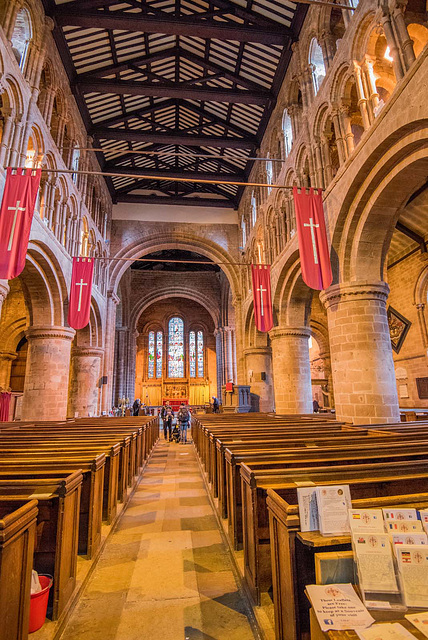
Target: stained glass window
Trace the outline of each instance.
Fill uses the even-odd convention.
[[[189,350],[190,372],[190,377],[195,379],[196,375],[196,335],[194,331],[191,331],[189,335]]]
[[[198,377],[204,377],[204,347],[203,332],[198,330],[197,337],[197,358],[198,366],[197,364],[198,373]]]
[[[163,350],[163,336],[162,332],[157,332],[156,341],[156,378],[162,378]]]
[[[168,351],[168,377],[173,378],[179,378],[184,377],[184,325],[182,319],[178,317],[173,317],[169,322]]]
[[[152,331],[149,332],[148,351],[148,377],[153,379],[154,375],[155,350],[155,333]]]

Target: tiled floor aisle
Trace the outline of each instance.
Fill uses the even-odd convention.
[[[222,539],[206,493],[192,445],[167,444],[162,440],[156,448],[139,487],[129,505],[115,533],[111,536],[88,585],[60,640],[231,640],[254,640],[254,636],[245,613],[246,609],[237,587],[232,570],[230,557]]]

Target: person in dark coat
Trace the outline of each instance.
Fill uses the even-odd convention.
[[[217,398],[213,396],[212,398],[213,402],[213,413],[219,413],[219,402]]]
[[[133,406],[133,416],[138,416],[139,414],[139,413],[141,402],[139,398],[138,398],[134,401]]]
[[[168,433],[168,438],[171,443],[172,439],[172,425],[174,414],[171,406],[166,404],[163,419],[164,438],[167,440],[167,435]]]

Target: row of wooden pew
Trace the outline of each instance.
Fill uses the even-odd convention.
[[[114,524],[119,512],[119,503],[125,503],[136,484],[158,438],[159,430],[158,418],[141,416],[134,418],[96,418],[57,423],[2,423],[0,430],[0,618],[0,640],[24,640],[28,635],[29,603],[31,569],[53,576],[49,608],[52,621],[64,617],[76,590],[76,575],[78,554],[92,560],[99,552],[102,539],[102,523]]]
[[[426,509],[428,504],[428,422],[421,421],[383,425],[352,426],[334,421],[323,415],[269,417],[261,414],[239,415],[206,415],[193,422],[193,439],[221,517],[226,518],[229,540],[235,550],[244,549],[244,583],[255,606],[261,604],[263,594],[273,593],[276,640],[298,640],[309,637],[309,605],[304,593],[305,584],[315,583],[314,554],[318,551],[351,549],[350,538],[333,539],[323,538],[317,533],[303,534],[300,530],[297,489],[304,485],[349,484],[354,505],[367,507],[409,505]]]

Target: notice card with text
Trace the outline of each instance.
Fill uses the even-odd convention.
[[[409,607],[415,607],[428,608],[428,549],[422,546],[404,545],[398,545],[396,548],[399,573],[405,604]]]
[[[421,631],[424,636],[428,638],[428,612],[423,612],[416,614],[408,614],[404,617],[412,624],[420,631]]]
[[[350,532],[348,512],[352,505],[349,485],[328,485],[317,487],[317,496],[320,531],[323,536],[344,535]]]
[[[322,631],[355,629],[365,629],[375,621],[357,595],[351,584],[331,584],[329,585],[310,585],[306,587],[306,591]]]
[[[365,592],[398,593],[398,588],[395,573],[391,543],[388,534],[363,534],[359,533],[353,535],[353,547],[358,570],[358,574],[361,588]]]
[[[399,623],[382,623],[373,625],[370,629],[359,631],[358,634],[361,640],[415,640],[415,636],[408,631]]]
[[[353,533],[385,533],[384,525],[383,514],[381,509],[349,509],[349,522],[350,528]]]

